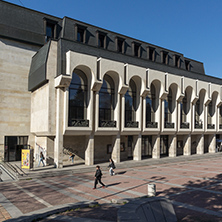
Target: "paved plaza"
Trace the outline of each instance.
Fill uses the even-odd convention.
[[[106,206],[115,200],[130,199],[147,196],[147,188],[149,183],[156,183],[157,196],[163,196],[169,198],[172,202],[179,221],[222,221],[222,156],[219,152],[215,154],[193,155],[192,157],[164,158],[155,162],[155,160],[141,160],[139,165],[131,161],[120,164],[115,171],[116,175],[111,177],[108,172],[107,164],[101,164],[103,175],[102,181],[108,186],[104,189],[99,186],[97,190],[93,190],[94,176],[95,169],[91,167],[89,172],[82,173],[80,167],[78,172],[66,175],[61,175],[52,177],[31,179],[12,182],[4,182],[0,183],[0,222],[7,219],[19,217],[28,214],[38,214],[40,211],[53,209],[57,206],[63,206],[72,203],[95,201]],[[115,218],[107,218],[107,214],[103,219],[115,221]],[[82,166],[83,170],[88,167]]]

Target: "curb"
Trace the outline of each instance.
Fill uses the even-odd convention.
[[[99,203],[97,202],[78,202],[80,203],[70,204],[58,205],[53,207],[41,209],[36,211],[25,214],[24,215],[19,217],[6,220],[8,222],[28,222],[40,219],[43,219],[51,215],[61,213],[65,211],[70,210],[74,208],[92,207],[92,205],[95,205]]]

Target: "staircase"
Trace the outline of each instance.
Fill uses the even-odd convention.
[[[15,180],[18,180],[20,176],[21,177],[27,174],[15,163],[11,164],[13,163],[5,162],[0,162],[0,171],[3,173],[0,176],[0,181],[7,182]]]

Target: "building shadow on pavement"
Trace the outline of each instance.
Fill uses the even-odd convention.
[[[166,189],[161,192],[157,192],[157,196],[165,196],[171,200],[174,206],[175,211],[179,222],[194,222],[198,221],[205,222],[222,222],[221,202],[222,204],[222,174],[219,174],[214,177],[193,178],[187,182],[181,185],[181,189],[180,187],[175,187],[168,189]],[[156,185],[158,188],[158,181]]]

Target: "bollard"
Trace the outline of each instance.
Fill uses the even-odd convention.
[[[156,196],[156,185],[154,184],[148,184],[148,195],[149,197]]]

